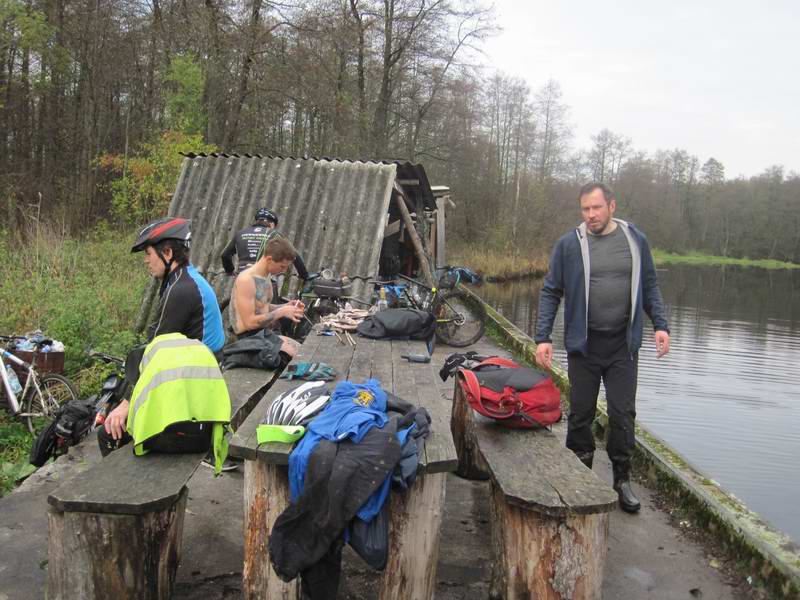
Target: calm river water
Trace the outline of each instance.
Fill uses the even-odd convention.
[[[641,350],[637,418],[647,428],[682,454],[694,467],[715,481],[796,541],[800,543],[800,510],[796,507],[800,492],[800,287],[800,271],[772,271],[752,268],[671,266],[659,270],[659,278],[666,303],[672,335],[671,354],[656,361],[651,328],[645,327],[645,342]],[[541,279],[505,284],[483,284],[474,290],[529,335],[533,336]],[[563,321],[559,313],[554,338],[557,359],[566,367],[562,333]]]

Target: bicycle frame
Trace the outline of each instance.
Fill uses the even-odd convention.
[[[32,385],[37,392],[41,396],[41,390],[32,364],[25,362],[5,349],[0,349],[0,375],[7,398],[13,414],[16,416],[28,417],[28,413],[21,413],[20,399],[24,399]],[[4,358],[24,368],[28,374],[23,388],[18,397],[14,392],[11,386],[6,369],[6,364]]]

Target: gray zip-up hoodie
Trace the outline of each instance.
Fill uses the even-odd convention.
[[[578,352],[585,355],[588,349],[588,318],[590,262],[586,225],[583,223],[574,230],[563,236],[556,243],[550,261],[550,266],[540,296],[535,336],[536,343],[550,343],[553,324],[562,296],[565,297],[565,322],[564,343],[568,353]],[[630,247],[632,262],[631,289],[630,294],[632,308],[627,331],[628,348],[632,355],[638,351],[642,344],[643,313],[647,314],[653,323],[655,330],[669,331],[665,311],[649,246],[644,234],[631,224],[619,219],[614,219],[625,235]]]

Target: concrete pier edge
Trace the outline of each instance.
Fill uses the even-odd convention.
[[[636,462],[639,472],[645,475],[649,483],[677,503],[699,526],[704,527],[726,551],[735,556],[739,565],[753,580],[752,584],[761,586],[772,596],[778,598],[800,598],[800,547],[785,534],[772,527],[734,496],[720,488],[716,482],[706,477],[667,444],[638,424],[636,428]],[[485,307],[488,317],[487,334],[526,363],[535,365],[536,344],[531,338],[465,286],[458,286]],[[560,365],[554,365],[552,372],[554,380],[568,398],[569,386],[566,372]],[[601,433],[607,428],[607,415],[605,402],[602,398],[598,401],[599,413],[596,424]]]

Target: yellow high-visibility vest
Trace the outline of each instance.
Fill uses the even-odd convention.
[[[169,426],[175,423],[190,421],[212,423],[212,441],[215,458],[215,471],[219,473],[227,452],[227,441],[224,434],[231,417],[231,405],[227,387],[215,357],[208,347],[199,340],[191,339],[178,332],[155,337],[146,347],[140,365],[140,375],[131,397],[126,431],[133,437],[135,455],[142,455],[148,452],[143,446],[145,441],[161,433]]]

